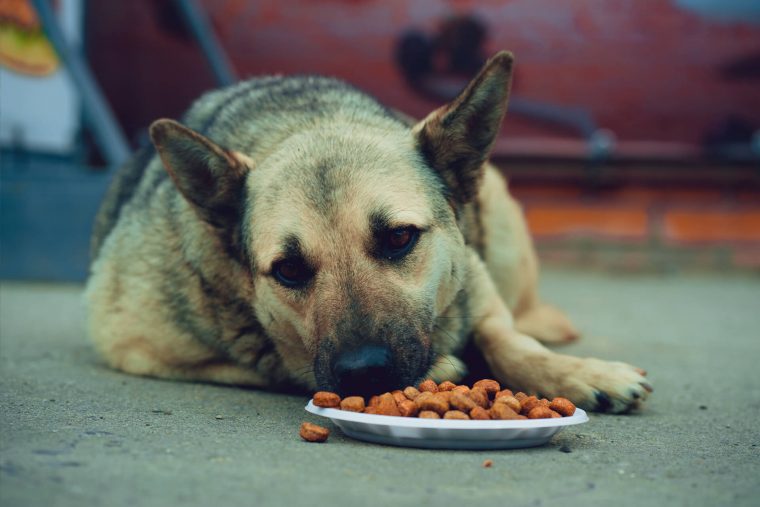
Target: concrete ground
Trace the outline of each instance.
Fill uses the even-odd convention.
[[[126,376],[103,367],[83,335],[81,286],[3,284],[0,290],[0,506],[166,505],[345,506],[394,505],[756,505],[760,494],[760,372],[760,279],[756,275],[620,276],[552,271],[545,273],[543,285],[546,297],[567,309],[587,335],[581,343],[566,348],[567,352],[623,360],[647,369],[656,391],[641,414],[622,416],[592,415],[589,423],[562,431],[546,447],[495,452],[435,451],[380,446],[346,439],[336,428],[327,444],[306,444],[296,435],[301,421],[318,419],[302,410],[307,398],[208,385],[169,382]],[[493,459],[493,468],[482,468],[484,459]]]

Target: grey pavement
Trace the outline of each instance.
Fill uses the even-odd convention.
[[[335,429],[326,445],[303,443],[296,434],[301,420],[318,422],[318,418],[302,411],[307,398],[220,386],[169,382],[128,376],[105,368],[84,337],[80,286],[3,283],[0,292],[0,506],[119,506],[136,505],[229,506],[511,505],[758,505],[760,494],[760,283],[757,275],[616,275],[551,270],[545,274],[542,284],[546,298],[566,308],[586,335],[580,343],[564,348],[569,353],[623,360],[647,369],[656,389],[644,411],[628,416],[592,415],[589,423],[563,430],[545,447],[503,451],[436,451],[388,447],[351,440]],[[484,459],[493,459],[493,468],[482,468]]]

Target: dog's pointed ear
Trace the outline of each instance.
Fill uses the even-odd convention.
[[[251,166],[250,159],[241,154],[223,148],[204,136],[172,120],[161,119],[154,122],[150,127],[150,136],[168,173],[180,192],[206,222],[218,227],[226,227],[240,215],[243,206],[242,199],[245,177]]]
[[[441,175],[457,204],[467,203],[475,197],[484,171],[483,164],[487,159],[506,111],[512,74],[513,58],[511,53],[502,50],[486,63],[479,73],[452,102],[434,111],[413,128],[418,148],[428,164]]]

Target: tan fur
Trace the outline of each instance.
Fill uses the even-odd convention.
[[[480,189],[477,199],[480,204],[481,218],[485,236],[489,238],[483,255],[486,266],[502,299],[515,315],[517,329],[546,343],[560,343],[572,341],[578,338],[578,332],[563,313],[544,303],[538,298],[538,286],[539,264],[520,204],[508,193],[506,180],[489,164],[485,172],[484,182]]]
[[[644,380],[639,369],[624,363],[604,361],[592,358],[578,358],[556,353],[542,346],[537,340],[518,331],[511,313],[500,297],[482,260],[472,251],[470,258],[472,288],[478,313],[482,318],[476,323],[475,340],[495,376],[513,389],[549,397],[563,396],[586,405],[600,393],[605,393],[612,405],[607,409],[616,412],[622,412],[636,406],[646,398],[651,388]]]
[[[86,293],[90,335],[110,366],[137,375],[266,387],[293,384],[311,390],[330,387],[330,363],[338,349],[373,340],[388,344],[408,384],[424,374],[436,379],[458,381],[468,372],[459,355],[472,335],[495,376],[512,388],[550,396],[567,396],[583,407],[622,412],[640,403],[651,389],[638,370],[625,364],[569,357],[546,349],[536,339],[555,344],[576,339],[578,333],[563,313],[545,304],[538,295],[538,262],[520,207],[508,193],[505,180],[485,161],[506,108],[512,64],[511,54],[499,53],[459,97],[410,129],[370,99],[333,81],[314,79],[252,81],[206,95],[190,110],[184,124],[160,119],[150,129],[157,151],[139,177],[121,175],[104,203],[93,241],[94,262]],[[374,251],[376,220],[387,229],[410,226],[422,231],[414,249],[400,261],[388,261]],[[276,280],[272,270],[293,251],[314,272],[307,288],[293,289]],[[139,170],[136,161],[124,170]]]

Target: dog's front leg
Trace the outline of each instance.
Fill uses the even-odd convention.
[[[544,347],[536,339],[516,331],[511,313],[499,296],[481,259],[475,252],[471,252],[469,258],[470,276],[468,282],[469,302],[471,314],[479,317],[474,322],[474,339],[496,378],[510,388],[551,398],[558,396],[567,397],[582,408],[600,411],[625,412],[639,405],[652,390],[642,370],[621,362],[612,362],[591,358],[579,358],[556,353]]]

